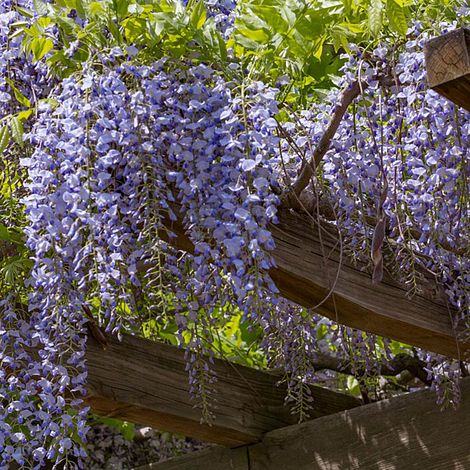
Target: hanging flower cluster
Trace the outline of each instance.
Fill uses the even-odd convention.
[[[74,449],[69,435],[72,428],[76,430],[76,440],[83,438],[86,427],[84,423],[85,410],[79,412],[71,407],[79,404],[72,396],[83,392],[76,381],[70,381],[66,373],[65,362],[76,371],[77,378],[83,371],[81,360],[83,345],[78,337],[56,329],[47,316],[36,310],[34,306],[28,312],[22,303],[27,295],[25,288],[13,288],[7,286],[7,294],[0,301],[0,397],[2,404],[0,411],[0,468],[5,469],[15,463],[25,468],[40,468],[44,459],[71,450],[71,454],[83,455],[83,451]],[[1,1],[0,7],[0,113],[2,136],[3,153],[0,168],[3,185],[10,188],[12,199],[20,190],[14,181],[19,158],[26,151],[22,147],[22,135],[24,122],[33,111],[26,109],[37,105],[47,96],[54,81],[46,79],[48,69],[43,61],[33,62],[22,53],[20,37],[13,35],[15,23],[31,21],[18,12],[21,7],[30,8],[29,2]],[[54,339],[61,345],[60,353],[66,355],[60,359],[49,349],[52,345],[48,338],[57,332],[58,336]],[[9,211],[2,214],[2,223],[9,227],[15,220],[10,205]],[[66,387],[72,395],[66,406],[63,397]],[[65,312],[68,306],[55,304],[55,312]]]
[[[345,66],[345,81],[351,81],[361,77],[369,83],[357,101],[352,112],[346,116],[330,151],[325,157],[324,178],[329,184],[330,194],[339,213],[341,227],[347,231],[354,250],[370,249],[371,233],[368,222],[376,219],[381,197],[386,192],[383,207],[387,221],[387,234],[390,241],[389,248],[397,259],[398,271],[416,276],[418,267],[429,269],[445,285],[450,304],[464,313],[468,312],[469,299],[464,287],[468,284],[470,263],[466,252],[470,242],[469,223],[470,211],[468,174],[470,163],[468,159],[470,127],[470,114],[428,89],[425,80],[423,46],[428,37],[423,35],[407,43],[407,49],[397,57],[392,85],[386,90],[377,79],[377,69],[356,58]],[[379,61],[376,67],[386,67],[387,50],[381,49],[376,51]]]
[[[272,368],[283,372],[283,380],[287,386],[286,403],[292,406],[292,413],[298,415],[300,422],[309,418],[314,405],[311,390],[311,384],[317,380],[315,364],[320,345],[316,332],[316,327],[320,325],[318,316],[314,315],[291,302],[281,299],[273,308],[269,319],[265,319],[263,345],[269,361],[268,366]]]
[[[252,319],[260,318],[267,311],[260,301],[276,289],[265,272],[272,264],[268,252],[274,247],[268,224],[275,220],[277,199],[270,189],[277,184],[273,170],[277,154],[275,91],[258,82],[239,88],[213,77],[213,71],[203,65],[166,70],[163,63],[138,68],[118,61],[123,53],[115,48],[105,74],[86,69],[80,79],[67,78],[54,93],[57,105],[41,104],[36,124],[27,137],[35,151],[32,156],[21,159],[29,174],[28,195],[24,200],[29,221],[27,245],[34,255],[29,304],[30,321],[25,336],[38,355],[25,353],[22,368],[17,360],[14,373],[7,376],[9,391],[4,392],[15,405],[5,422],[21,414],[26,434],[4,431],[3,466],[14,460],[22,464],[30,458],[40,466],[45,459],[81,461],[84,452],[75,436],[86,437],[85,410],[79,402],[87,379],[83,360],[87,314],[93,309],[108,332],[118,333],[137,329],[139,297],[151,298],[172,292],[180,332],[189,331],[188,357],[194,394],[200,397],[203,411],[208,416],[208,384],[214,379],[200,353],[209,350],[211,315],[215,307],[238,306]],[[178,259],[159,234],[174,235],[168,225],[180,215],[186,235],[194,246],[194,254]],[[69,410],[80,408],[73,420]],[[12,393],[20,395],[14,402]]]
[[[362,88],[360,95],[349,108],[322,162],[318,179],[314,181],[315,193],[321,201],[320,207],[327,207],[323,216],[334,220],[345,238],[343,245],[348,254],[363,261],[375,263],[374,251],[379,236],[380,261],[385,258],[385,267],[408,286],[410,295],[423,295],[421,288],[429,284],[429,273],[433,278],[432,288],[438,292],[443,285],[449,307],[455,309],[454,326],[465,324],[470,312],[470,262],[468,248],[470,244],[470,163],[469,156],[470,114],[426,87],[423,46],[428,37],[415,26],[416,39],[408,41],[405,51],[399,53],[383,48],[377,49],[371,57],[363,57],[359,50],[344,66],[341,87],[345,88],[359,81]],[[309,111],[302,111],[296,124],[290,123],[285,126],[288,132],[298,132],[293,145],[285,145],[285,159],[290,157],[292,162],[298,162],[303,158],[309,158],[323,134],[336,105],[337,93],[332,93],[330,99]],[[426,359],[442,401],[445,392],[441,385],[445,376],[455,382],[458,375],[458,364],[423,352],[422,357]],[[289,174],[295,178],[295,163],[291,163]],[[365,347],[363,357],[369,356]],[[426,295],[434,295],[429,289]]]
[[[0,124],[2,156],[0,163],[0,185],[8,185],[13,193],[18,190],[14,181],[20,150],[22,128],[30,126],[27,118],[33,113],[32,108],[48,95],[55,80],[47,76],[48,70],[43,60],[34,63],[23,54],[21,46],[22,37],[14,34],[18,23],[28,24],[32,20],[19,13],[16,8],[22,7],[27,8],[31,6],[29,1],[19,1],[1,0],[0,5]],[[12,200],[7,200],[2,193],[0,199],[0,213],[3,223],[9,226],[12,225],[19,209]],[[13,143],[5,147],[5,142]],[[53,34],[48,26],[47,32]]]
[[[33,62],[25,56],[21,49],[22,35],[13,35],[15,23],[31,21],[17,11],[15,7],[31,8],[30,1],[15,2],[8,0],[1,0],[0,5],[0,101],[1,105],[0,112],[0,119],[24,109],[25,102],[29,102],[33,106],[49,94],[54,81],[47,77],[48,69],[43,61]]]

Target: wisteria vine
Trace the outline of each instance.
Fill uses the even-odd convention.
[[[337,90],[308,110],[294,110],[287,121],[279,118],[278,90],[249,76],[235,59],[226,73],[202,63],[167,58],[146,64],[134,60],[138,48],[115,47],[97,54],[64,80],[52,79],[45,60],[33,61],[21,51],[21,35],[12,36],[13,23],[26,19],[5,0],[0,3],[0,77],[1,119],[21,113],[21,103],[28,102],[34,113],[12,122],[27,129],[5,149],[3,166],[19,164],[28,177],[20,195],[27,219],[25,233],[34,266],[24,286],[0,299],[0,396],[0,469],[15,463],[25,468],[41,469],[49,460],[68,468],[84,468],[87,432],[85,347],[89,315],[110,334],[158,334],[158,321],[174,317],[179,342],[186,348],[191,389],[205,420],[211,421],[212,384],[217,380],[210,368],[215,329],[241,310],[244,320],[264,331],[262,345],[271,367],[283,369],[295,411],[304,420],[312,407],[309,384],[313,382],[322,346],[319,329],[326,328],[336,356],[350,361],[354,372],[380,375],[379,361],[392,357],[386,340],[377,348],[377,338],[320,319],[315,313],[278,299],[277,290],[267,271],[275,265],[270,254],[275,247],[269,224],[275,224],[282,194],[316,146],[335,107]],[[342,87],[361,82],[361,94],[351,105],[307,189],[327,211],[314,210],[320,218],[331,222],[342,233],[344,251],[361,263],[381,263],[416,296],[429,275],[433,286],[443,285],[455,326],[468,322],[470,273],[469,141],[470,115],[426,88],[422,50],[426,35],[417,23],[409,33],[413,38],[400,50],[380,48],[369,54],[354,49],[343,68]],[[426,362],[430,378],[442,404],[450,385],[456,399],[459,364],[418,350],[417,356]],[[234,2],[208,2],[208,11],[225,37],[229,37],[236,13]],[[70,57],[77,53],[74,45],[65,52]]]
[[[382,257],[386,260],[385,269],[406,286],[410,295],[445,296],[455,333],[465,339],[468,330],[470,265],[469,253],[470,239],[469,122],[470,114],[426,87],[423,46],[429,35],[422,32],[418,22],[411,33],[416,38],[406,43],[404,50],[394,51],[385,47],[375,50],[372,55],[365,56],[358,50],[348,60],[342,69],[344,74],[340,87],[344,89],[360,83],[360,95],[352,103],[322,160],[318,175],[312,181],[310,198],[304,198],[303,208],[317,214],[320,220],[334,220],[342,235],[342,249],[356,261],[372,265],[373,272],[378,266],[383,272]],[[284,145],[283,153],[284,167],[283,178],[295,179],[299,164],[311,158],[336,107],[337,93],[331,93],[330,99],[310,110],[300,111],[295,121],[284,124],[284,135],[289,136]],[[452,395],[458,401],[459,362],[445,359],[420,350],[417,355],[425,360],[441,404]],[[359,342],[352,347],[364,358],[372,358],[370,346],[375,340],[350,331],[346,334]],[[375,266],[374,251],[378,232],[380,234],[379,265]],[[368,368],[371,373],[375,366],[373,360]],[[443,24],[442,31],[450,26]]]

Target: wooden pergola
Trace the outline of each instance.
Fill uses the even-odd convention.
[[[464,379],[462,384],[463,402],[459,410],[440,411],[431,392],[425,391],[363,406],[356,399],[312,385],[315,408],[311,421],[299,425],[284,405],[285,389],[276,385],[280,377],[218,360],[213,365],[218,377],[215,391],[217,418],[212,426],[200,424],[200,414],[191,401],[183,352],[175,347],[125,335],[122,343],[110,337],[106,351],[90,337],[86,355],[89,372],[87,401],[93,412],[192,437],[220,445],[211,449],[139,469],[241,470],[312,469],[407,469],[414,468],[447,469],[470,468],[470,448],[468,442],[470,427],[470,378]],[[452,325],[452,314],[442,292],[436,292],[431,283],[423,286],[423,293],[409,299],[404,286],[387,277],[378,285],[371,286],[370,274],[347,262],[342,262],[337,254],[334,236],[324,237],[321,244],[310,219],[285,210],[280,215],[280,223],[272,228],[276,244],[274,255],[277,267],[269,272],[284,297],[306,307],[313,307],[321,303],[318,313],[348,326],[391,338],[455,358],[464,359],[470,350],[470,343],[464,341]],[[429,42],[425,50],[429,86],[470,111],[470,32],[460,29]],[[193,248],[178,223],[172,223],[171,228],[177,235],[176,246],[189,251]],[[325,251],[332,253],[325,259]]]

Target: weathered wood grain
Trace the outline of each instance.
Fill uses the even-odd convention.
[[[146,425],[165,431],[177,432],[192,437],[230,447],[259,441],[262,435],[268,431],[294,423],[297,419],[284,404],[286,389],[276,385],[280,377],[215,359],[213,368],[218,377],[214,395],[216,420],[212,426],[200,424],[201,414],[190,397],[184,352],[175,347],[131,336],[124,336],[122,342],[109,337],[109,347],[104,351],[91,336],[88,341],[86,356],[88,367],[88,394],[87,402],[95,413]],[[319,416],[358,406],[360,402],[353,398],[318,387],[311,387],[315,405],[314,416]]]
[[[249,464],[239,470],[422,470],[470,470],[470,445],[468,439],[470,431],[470,377],[462,381],[463,402],[458,410],[448,409],[441,412],[435,401],[435,394],[429,390],[415,393],[368,405],[270,432],[266,435],[261,443],[247,447]],[[192,469],[191,454],[182,459],[178,458],[152,466],[142,467],[138,470],[153,469],[157,470]],[[223,467],[211,467],[212,457],[211,450],[192,454],[199,468],[218,469]],[[221,454],[224,462],[230,461],[232,451],[228,450]],[[179,462],[184,462],[186,466],[178,466]]]
[[[284,211],[280,215],[280,224],[272,227],[276,245],[276,249],[273,253],[277,266],[270,274],[284,296],[306,307],[312,307],[321,304],[316,310],[321,314],[346,325],[392,338],[450,356],[457,357],[466,353],[470,345],[456,340],[450,319],[452,314],[445,302],[441,293],[435,291],[431,282],[423,285],[423,294],[408,298],[405,288],[386,275],[381,283],[373,286],[370,274],[358,266],[354,266],[345,259],[340,260],[337,234],[322,230],[321,243],[318,228],[313,227],[304,217]],[[334,295],[326,296],[333,289]]]
[[[436,292],[434,284],[423,285],[423,294],[409,298],[405,287],[386,275],[380,284],[372,285],[370,274],[360,266],[354,266],[345,257],[340,261],[338,235],[326,224],[322,230],[321,243],[318,227],[314,227],[308,217],[299,215],[283,209],[279,214],[279,224],[271,226],[276,247],[272,254],[277,266],[270,270],[270,275],[284,297],[306,307],[312,307],[322,304],[315,310],[322,315],[346,325],[421,347],[450,357],[463,358],[470,350],[470,343],[457,340],[452,327],[451,317],[453,313],[446,303],[443,292]],[[186,251],[192,251],[193,246],[186,236],[180,221],[168,223],[177,236],[172,242],[179,248]],[[335,295],[328,295],[332,288]]]
[[[427,42],[424,49],[425,55],[428,83],[431,88],[452,101],[470,111],[470,30],[465,28],[461,28],[433,39]]]
[[[365,406],[349,411],[268,433],[261,445],[253,446],[250,450],[251,470],[312,470],[316,469],[327,470],[343,469],[354,470],[393,470],[424,469],[431,470],[470,469],[470,445],[468,439],[470,428],[470,380],[466,379],[463,384],[463,403],[458,411],[451,409],[441,412],[435,402],[436,398],[433,392],[425,391]]]

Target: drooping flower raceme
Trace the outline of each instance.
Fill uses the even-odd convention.
[[[435,295],[435,291],[446,297],[454,319],[455,328],[467,325],[470,311],[470,262],[468,248],[470,244],[470,203],[469,156],[470,114],[426,87],[423,46],[429,36],[420,33],[418,24],[415,32],[417,39],[408,41],[405,50],[393,57],[385,47],[375,50],[372,64],[361,58],[360,51],[345,64],[342,88],[358,80],[363,81],[363,89],[346,114],[322,162],[315,189],[323,207],[328,206],[323,216],[334,220],[343,235],[343,249],[355,258],[367,262],[382,209],[386,226],[383,252],[388,270],[408,287],[410,295]],[[337,93],[332,93],[330,99],[308,111],[301,111],[297,125],[287,123],[286,130],[298,134],[294,137],[297,148],[303,149],[308,157],[322,135],[335,106]],[[423,352],[421,356],[429,362],[430,377],[435,373],[436,384],[442,383],[442,377],[449,375],[455,379],[458,366]],[[287,147],[285,159],[291,154],[291,161],[300,160],[299,152]],[[428,280],[430,272],[434,278],[433,283]]]
[[[214,79],[212,70],[202,65],[166,70],[163,63],[140,68],[116,62],[103,74],[88,68],[80,78],[67,78],[54,93],[57,105],[41,104],[35,126],[27,137],[35,152],[20,162],[29,170],[28,194],[24,200],[29,221],[27,244],[34,256],[29,305],[34,342],[39,358],[28,357],[33,383],[20,375],[17,390],[34,387],[38,391],[22,398],[29,410],[40,398],[44,425],[39,430],[35,425],[38,416],[31,414],[26,422],[30,436],[15,443],[15,448],[40,465],[46,457],[53,460],[72,459],[79,465],[84,454],[75,436],[85,437],[85,408],[72,420],[67,411],[78,408],[87,376],[83,362],[86,314],[91,308],[109,332],[138,331],[141,298],[171,297],[180,329],[190,333],[188,358],[194,394],[200,397],[204,413],[208,416],[207,385],[214,379],[200,353],[208,351],[212,310],[231,304],[239,306],[253,321],[266,315],[266,307],[260,300],[276,290],[266,271],[272,264],[269,254],[274,245],[267,225],[276,219],[277,198],[270,189],[277,184],[273,170],[277,156],[275,91],[258,82],[238,89],[220,79]],[[179,214],[186,234],[194,246],[194,254],[179,259],[160,235],[174,236],[169,226]],[[35,453],[34,442],[43,441],[48,453]],[[16,458],[3,452],[4,463]],[[68,395],[71,390],[77,395],[72,401]]]

